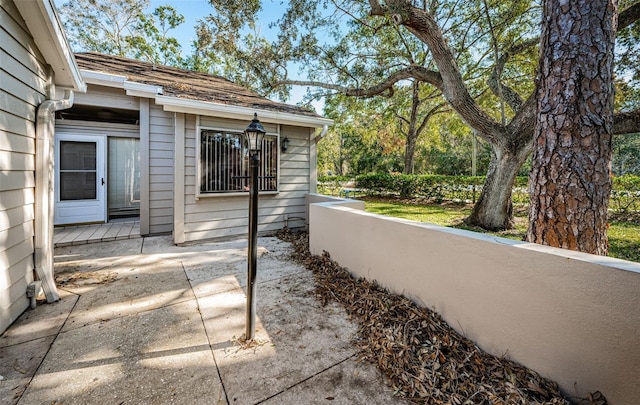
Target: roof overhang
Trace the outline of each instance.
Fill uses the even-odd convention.
[[[269,110],[258,107],[249,107],[229,105],[199,100],[187,99],[163,95],[163,87],[156,85],[151,85],[128,81],[128,76],[82,69],[81,71],[82,77],[86,83],[108,87],[124,89],[127,95],[154,99],[157,105],[162,105],[165,111],[245,120],[250,121],[253,117],[254,113],[258,113],[260,121],[279,124],[320,128],[334,124],[332,119]]]
[[[333,120],[321,117],[316,117],[263,109],[259,107],[253,107],[237,106],[197,100],[186,99],[168,96],[156,96],[155,100],[157,104],[162,105],[165,111],[221,117],[225,118],[240,119],[250,121],[253,117],[254,113],[258,113],[260,121],[286,125],[303,126],[318,128],[333,124]]]
[[[86,83],[109,87],[124,89],[127,95],[137,97],[154,98],[158,95],[162,95],[162,86],[151,85],[129,81],[127,76],[93,71],[81,69],[82,77]]]
[[[16,6],[25,22],[39,50],[45,59],[46,63],[51,66],[55,75],[54,81],[57,86],[68,88],[81,92],[85,92],[86,88],[72,52],[65,36],[62,25],[59,19],[52,0],[33,0],[29,1],[15,1]]]

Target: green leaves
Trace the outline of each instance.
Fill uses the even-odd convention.
[[[149,0],[72,0],[62,5],[59,10],[72,46],[75,51],[97,52],[135,58],[160,64],[178,66],[182,63],[181,46],[175,38],[169,36],[169,32],[184,23],[184,17],[176,12],[172,6],[159,6],[151,13],[144,13],[149,4]]]

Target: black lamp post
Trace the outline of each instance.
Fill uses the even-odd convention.
[[[255,287],[257,256],[257,235],[258,213],[258,172],[262,142],[266,131],[260,123],[255,112],[252,122],[246,129],[244,133],[248,144],[249,152],[249,190],[250,194],[249,203],[248,253],[247,301],[246,322],[246,327],[245,340],[252,340],[255,335],[255,315],[256,311],[255,296]]]

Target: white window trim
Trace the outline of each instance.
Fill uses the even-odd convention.
[[[241,130],[212,126],[205,126],[200,124],[200,115],[198,115],[196,126],[196,150],[195,154],[196,166],[196,184],[195,197],[196,201],[202,198],[249,197],[249,192],[234,192],[204,193],[201,192],[201,171],[202,167],[201,160],[201,134],[203,130],[217,131],[235,134],[242,134]],[[281,141],[280,136],[281,126],[277,124],[277,132],[266,132],[266,135],[276,137],[277,141],[277,189],[268,191],[260,191],[259,195],[278,195],[280,190],[281,156]]]

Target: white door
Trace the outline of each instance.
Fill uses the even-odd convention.
[[[54,223],[58,225],[84,223],[106,222],[106,189],[105,156],[105,135],[90,135],[56,134],[55,155],[55,204]]]

